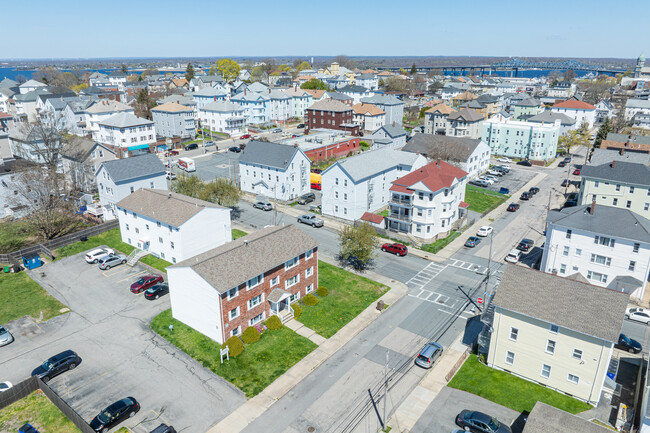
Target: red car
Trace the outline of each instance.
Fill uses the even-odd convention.
[[[580,175],[581,171],[580,169],[576,169],[573,171],[573,175]]]
[[[321,186],[323,186],[319,183],[311,183],[311,189],[320,190],[321,190]]]
[[[251,135],[249,134],[245,134],[239,137],[242,139],[251,139]]]
[[[389,243],[387,243],[382,245],[381,250],[385,252],[389,252],[395,254],[399,256],[403,256],[407,255],[408,249],[405,245],[397,243],[387,244]]]
[[[159,283],[163,282],[163,277],[160,275],[145,275],[132,284],[130,287],[131,292],[137,294]]]

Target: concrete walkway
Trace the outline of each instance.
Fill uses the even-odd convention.
[[[316,344],[320,346],[322,344],[326,341],[326,339],[314,331],[295,319],[292,319],[283,325],[285,326],[302,336],[309,339]]]
[[[330,338],[322,342],[317,348],[277,379],[259,394],[249,400],[209,430],[208,433],[238,433],[263,413],[336,352],[381,315],[376,308],[376,303],[373,303]],[[378,282],[390,288],[379,300],[390,305],[395,303],[407,294],[408,290],[406,285],[371,271],[360,273],[349,271]],[[327,263],[338,265],[335,259],[319,253],[319,259]]]

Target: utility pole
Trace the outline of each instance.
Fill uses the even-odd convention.
[[[389,357],[389,353],[387,349],[386,354],[385,364],[384,371],[384,389],[383,420],[382,425],[383,423],[384,431],[386,430],[386,417],[387,395],[388,383],[387,376]]]
[[[567,166],[568,167],[567,172],[565,188],[564,196],[566,197],[567,192],[569,184],[570,184],[569,177],[570,175],[571,163],[568,163]]]
[[[487,303],[487,296],[488,292],[490,275],[491,271],[491,262],[493,243],[493,236],[494,232],[493,230],[490,234],[490,246],[489,250],[488,263],[485,287],[484,296],[484,302]]]
[[[276,185],[274,187],[274,225],[277,225],[277,182]]]

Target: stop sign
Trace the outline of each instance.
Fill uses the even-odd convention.
[[[478,298],[477,300],[478,304],[482,304],[483,302],[483,298]]]

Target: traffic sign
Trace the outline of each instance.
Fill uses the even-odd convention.
[[[483,298],[478,298],[477,300],[478,304],[482,304],[483,302]]]

